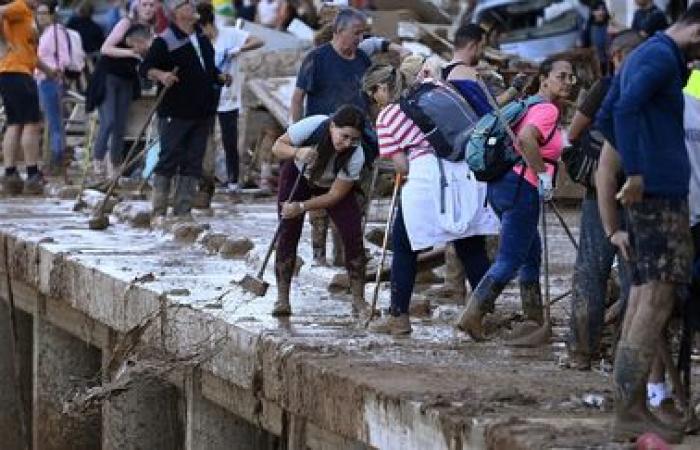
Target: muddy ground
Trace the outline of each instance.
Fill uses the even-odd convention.
[[[275,204],[269,199],[217,194],[212,211],[197,213],[197,221],[208,225],[210,233],[249,238],[255,247],[240,259],[224,259],[204,246],[201,237],[193,244],[175,243],[171,233],[158,230],[138,229],[120,222],[101,232],[87,230],[87,213],[72,213],[73,200],[1,200],[0,226],[3,231],[37,240],[37,233],[52,239],[45,244],[115,277],[135,279],[146,274],[154,274],[142,282],[156,289],[170,294],[170,300],[209,312],[218,318],[259,335],[283,352],[263,364],[263,370],[293,371],[296,363],[311,367],[334,380],[301,377],[308,386],[285,384],[285,376],[264,385],[265,396],[284,405],[296,405],[297,412],[349,436],[372,436],[375,432],[366,412],[339,418],[327,406],[360,401],[357,392],[371,391],[387,400],[415,404],[422,414],[437,414],[450,448],[462,448],[461,436],[472,435],[476,445],[497,449],[580,448],[626,448],[610,442],[607,429],[612,405],[610,362],[603,357],[588,373],[564,368],[565,341],[569,314],[569,296],[558,302],[552,309],[554,334],[550,344],[540,349],[516,349],[505,346],[503,338],[512,324],[520,320],[517,286],[511,285],[497,302],[497,312],[489,320],[492,332],[489,342],[476,343],[450,326],[459,305],[428,296],[430,315],[412,318],[413,335],[402,339],[368,333],[350,313],[350,296],[327,291],[328,281],[342,269],[314,266],[311,262],[310,227],[306,226],[299,251],[304,263],[293,286],[292,303],[295,315],[284,321],[269,316],[275,294],[274,277],[270,267],[264,277],[273,284],[264,298],[254,298],[230,282],[256,272],[276,223]],[[552,298],[569,291],[575,256],[574,248],[553,214],[548,215]],[[375,202],[368,227],[381,226],[389,201]],[[578,213],[575,205],[562,205],[565,219],[578,237]],[[385,284],[380,291],[380,307],[388,307],[388,288]],[[700,448],[698,438],[689,438],[683,448]],[[422,293],[431,286],[424,284],[417,289],[416,300],[427,299]],[[692,376],[696,387],[700,381],[700,370],[696,362]],[[372,257],[377,257],[380,248],[367,244]],[[433,277],[438,286],[442,271],[438,268]],[[134,208],[147,208],[147,202],[134,202]],[[381,448],[405,448],[391,444]],[[373,285],[368,283],[367,294],[371,294]],[[323,397],[334,399],[325,404]]]

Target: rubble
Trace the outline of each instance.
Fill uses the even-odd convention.
[[[242,237],[244,238],[227,238],[221,246],[219,250],[219,255],[225,259],[241,259],[245,258],[249,251],[254,248],[253,242],[248,238]]]

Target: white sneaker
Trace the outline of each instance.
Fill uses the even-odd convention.
[[[239,193],[240,192],[240,188],[238,183],[228,183],[227,185],[227,189],[228,193],[233,194]]]

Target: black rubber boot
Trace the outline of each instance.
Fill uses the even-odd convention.
[[[506,284],[498,282],[486,274],[472,293],[466,307],[460,315],[456,324],[457,328],[468,333],[474,340],[478,341],[485,340],[482,325],[482,319],[485,314],[493,311],[495,302],[497,298],[505,288]]]
[[[161,217],[165,217],[167,213],[168,199],[170,194],[171,178],[160,175],[154,175],[153,178],[152,205],[152,218]]]
[[[209,209],[211,205],[212,198],[215,192],[215,184],[214,180],[202,178],[198,184],[198,188],[193,200],[192,207],[196,209]]]
[[[199,180],[197,177],[185,176],[180,176],[176,187],[173,212],[174,216],[180,217],[190,218],[193,200]]]

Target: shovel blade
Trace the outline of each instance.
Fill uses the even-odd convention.
[[[243,279],[238,283],[243,289],[254,294],[259,297],[265,296],[270,283],[265,282],[265,281],[249,275],[245,275]]]

